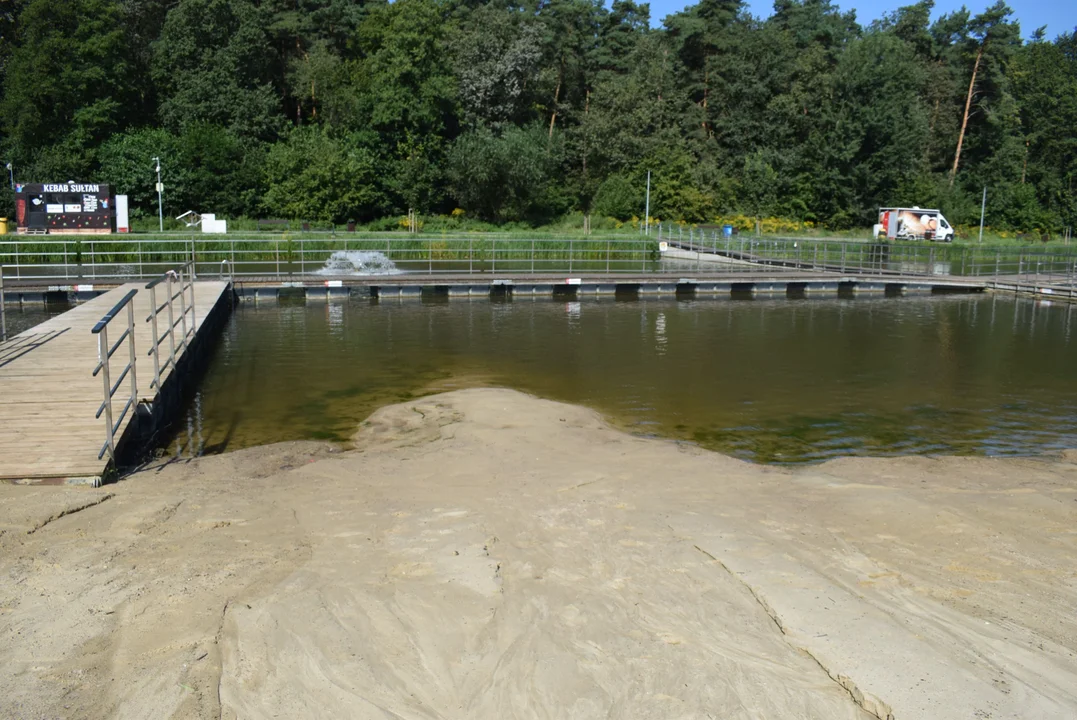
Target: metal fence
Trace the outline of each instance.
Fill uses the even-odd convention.
[[[132,301],[138,291],[131,289],[92,329],[91,333],[97,336],[98,344],[98,363],[93,372],[94,377],[101,375],[103,382],[103,401],[94,418],[100,418],[104,413],[106,439],[98,455],[99,460],[107,452],[113,462],[116,457],[116,436],[129,412],[137,412],[138,398],[136,363],[134,308]],[[111,380],[111,357],[126,343],[128,350],[128,359],[114,384]],[[118,418],[114,420],[113,399],[126,378],[130,379],[130,392]],[[108,336],[109,324],[126,309],[126,326],[115,343],[110,344]]]
[[[150,385],[157,393],[161,390],[162,372],[176,368],[177,359],[187,350],[189,339],[196,333],[195,284],[193,278],[193,263],[187,263],[176,270],[168,271],[144,287],[150,292],[151,311],[146,320],[151,326],[151,347],[146,355],[153,357],[154,377]],[[167,354],[163,363],[161,362],[161,345],[168,341]],[[159,288],[163,289],[165,296],[162,304],[157,302]],[[162,333],[159,318],[164,314],[165,328]],[[179,312],[177,317],[176,307],[177,303]]]
[[[651,237],[616,235],[579,238],[531,237],[501,235],[333,234],[260,237],[249,235],[41,236],[0,239],[0,263],[6,264],[7,279],[53,281],[73,283],[155,277],[176,266],[191,262],[190,274],[242,278],[277,278],[371,276],[407,273],[427,275],[628,274],[703,274],[803,272],[857,274],[1020,278],[1072,284],[1077,270],[1077,249],[1026,247],[991,248],[930,243],[886,243],[864,241],[721,235],[693,230],[672,232],[664,227]]]

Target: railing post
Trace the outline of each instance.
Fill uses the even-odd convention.
[[[535,271],[535,240],[532,236],[531,243],[531,274],[533,275]]]
[[[102,368],[104,411],[106,423],[106,442],[109,454],[111,460],[115,461],[115,448],[111,402],[111,387],[109,361],[108,353],[109,349],[107,325],[98,333],[98,346],[99,362]]]
[[[151,324],[151,330],[152,346],[151,353],[154,363],[154,381],[153,385],[159,393],[161,386],[159,352],[159,342],[160,340],[157,319],[156,286],[150,287],[151,307],[151,311],[149,319]]]
[[[573,258],[574,240],[570,236],[569,241],[569,259],[568,272],[571,273],[573,265]]]
[[[0,265],[0,341],[6,340],[6,308],[4,296],[3,266]]]
[[[197,321],[195,299],[195,280],[193,274],[193,265],[192,267],[192,275],[189,282],[191,294],[190,300],[191,318],[191,330],[192,334],[197,333]]]
[[[131,392],[131,402],[132,422],[137,412],[138,404],[138,400],[136,369],[137,360],[135,342],[135,326],[134,303],[133,299],[127,302],[128,318],[128,334],[129,358],[130,368],[129,368]]]
[[[180,289],[179,293],[181,316],[180,322],[182,327],[182,336],[181,341],[185,351],[187,347],[188,328],[187,323],[186,292],[184,277],[184,268],[179,269],[179,279]]]
[[[170,347],[170,359],[171,367],[175,367],[176,358],[175,355],[175,341],[174,332],[175,324],[172,299],[174,294],[172,287],[173,278],[171,273],[166,275],[166,290],[168,294],[168,300],[166,304],[168,312],[168,319],[169,327],[168,332]]]
[[[473,263],[474,258],[473,249],[473,238],[469,237],[468,240],[469,267],[469,274],[474,274]]]

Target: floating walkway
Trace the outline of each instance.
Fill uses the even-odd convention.
[[[681,278],[674,275],[587,275],[572,277],[561,275],[502,275],[493,277],[478,275],[435,275],[407,274],[380,276],[355,276],[336,279],[308,278],[286,282],[264,278],[246,278],[236,281],[236,293],[242,301],[255,303],[292,299],[312,301],[357,298],[389,299],[434,297],[487,298],[531,298],[552,297],[560,300],[607,296],[625,299],[649,297],[681,297],[806,296],[819,297],[867,294],[973,293],[987,290],[987,281],[980,278],[906,276],[842,275],[813,272],[699,275]]]
[[[98,484],[108,473],[114,451],[128,442],[133,418],[158,415],[159,390],[177,386],[168,379],[189,364],[202,338],[228,309],[228,282],[194,282],[185,285],[194,298],[193,308],[185,295],[182,323],[177,300],[172,315],[176,330],[168,335],[168,294],[165,282],[153,293],[144,282],[124,284],[0,344],[0,479],[17,482],[78,482]],[[108,343],[115,348],[109,377],[107,367],[95,372],[99,359],[99,335],[91,331],[130,293],[130,308],[122,306],[105,331]],[[114,412],[114,442],[108,447],[105,416]],[[116,388],[108,413],[102,411],[106,383]],[[132,397],[132,388],[138,401],[124,413],[120,412]],[[132,313],[134,333],[127,337],[128,313]],[[156,358],[152,353],[155,330],[160,341]],[[132,356],[135,360],[133,372],[122,372]],[[156,325],[148,320],[157,304]],[[175,363],[171,362],[173,342],[177,344]],[[133,352],[125,343],[133,339]]]

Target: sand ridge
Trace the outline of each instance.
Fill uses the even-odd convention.
[[[692,718],[1071,718],[1077,715],[1077,575],[1072,562],[1077,514],[1077,465],[1060,460],[905,459],[843,460],[794,470],[752,465],[690,446],[624,435],[591,411],[502,389],[457,391],[382,409],[362,425],[349,452],[314,443],[291,443],[150,468],[100,491],[0,486],[0,715],[7,717]]]

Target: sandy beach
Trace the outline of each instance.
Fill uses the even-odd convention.
[[[624,434],[590,410],[495,388],[448,393],[381,409],[358,429],[352,449],[294,442],[151,467],[104,488],[0,486],[0,718],[718,718],[1073,719],[1077,711],[1077,454],[1043,459],[924,458],[848,459],[791,468],[752,465],[688,445]]]

